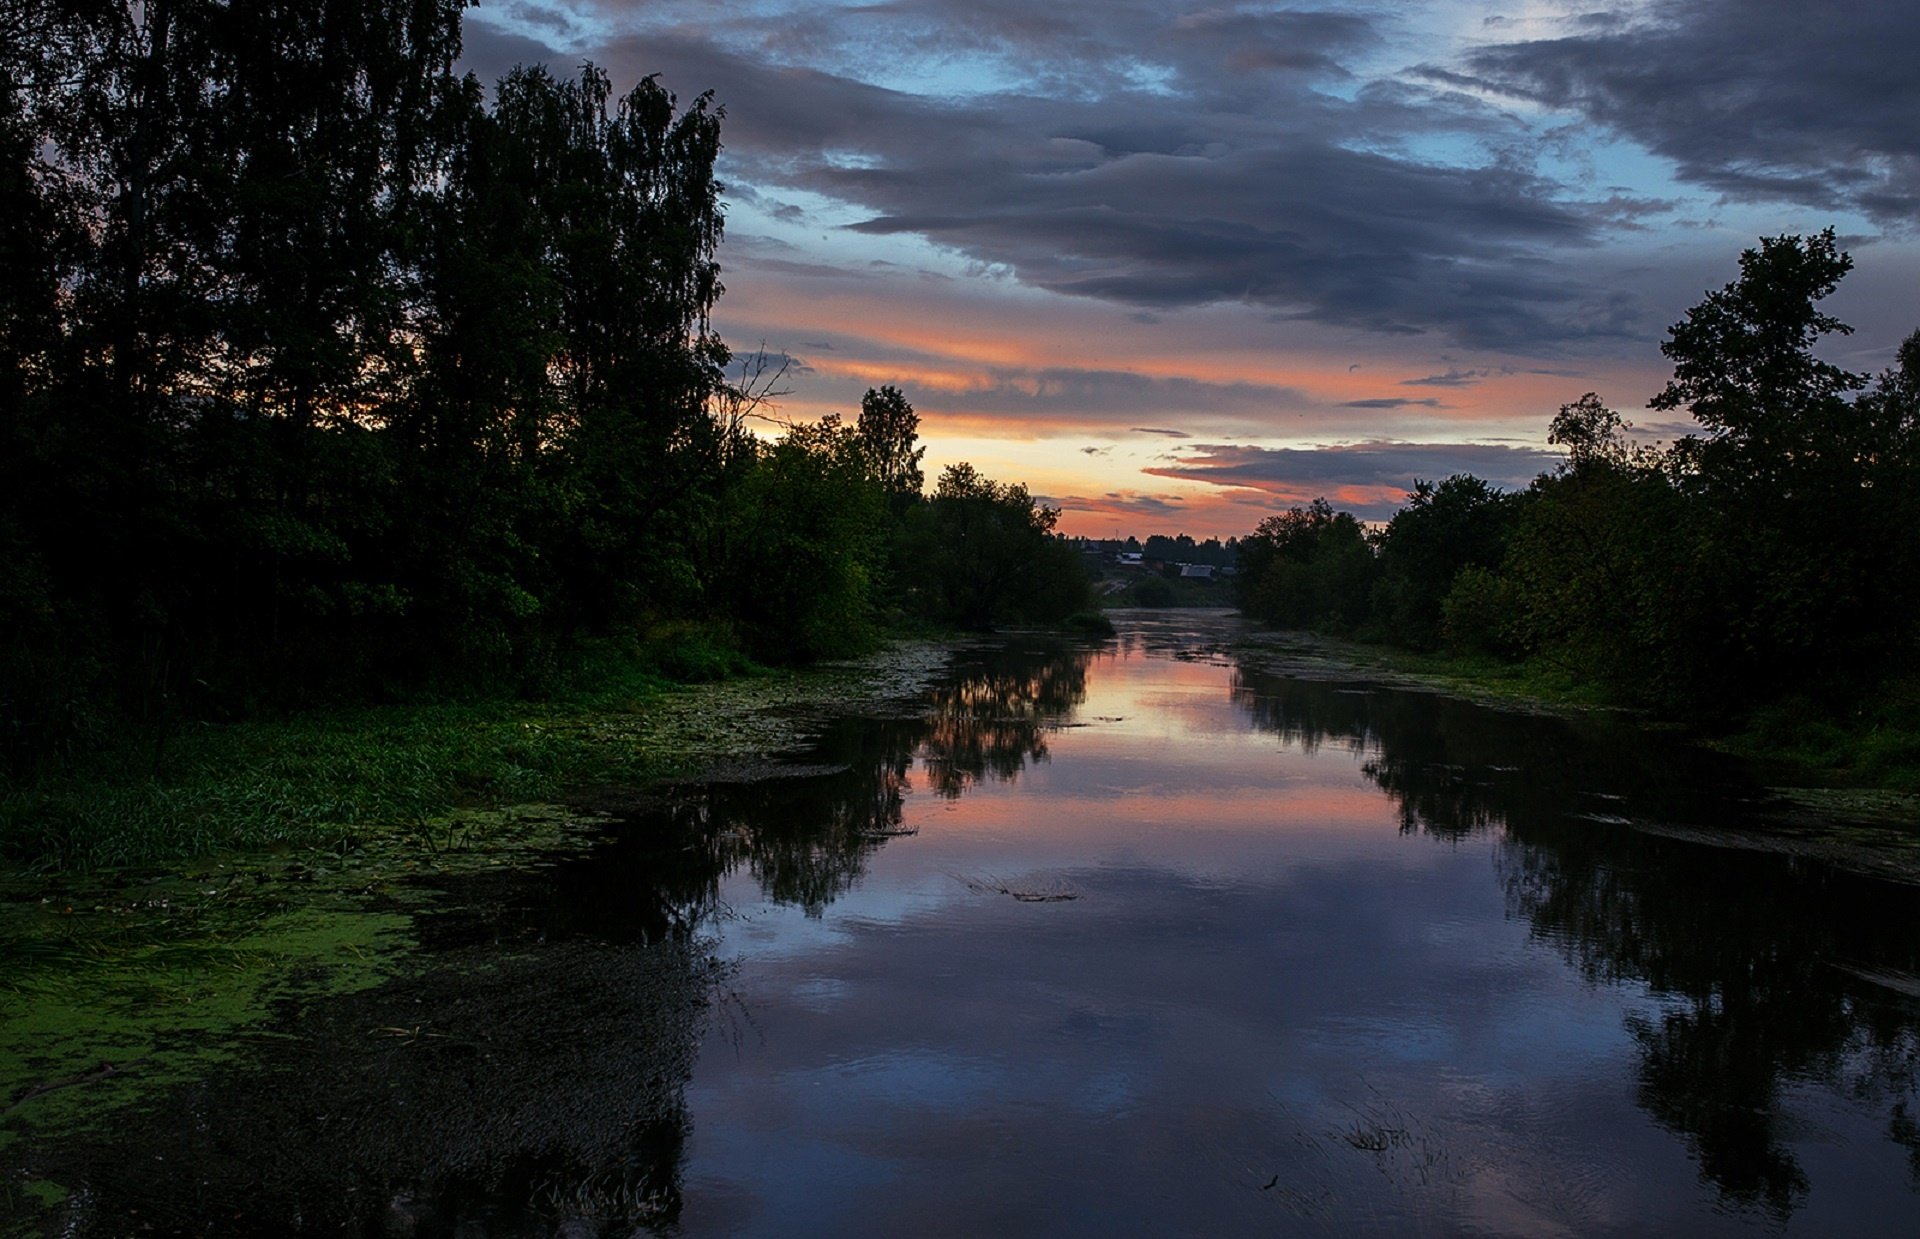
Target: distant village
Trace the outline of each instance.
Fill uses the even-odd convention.
[[[1072,538],[1098,594],[1109,603],[1133,603],[1146,606],[1189,605],[1226,605],[1230,600],[1227,580],[1237,572],[1238,539],[1196,541],[1184,534],[1171,537],[1155,534],[1142,541],[1136,537],[1110,539]]]

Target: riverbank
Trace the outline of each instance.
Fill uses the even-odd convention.
[[[1811,857],[1852,871],[1908,882],[1920,881],[1920,731],[1887,724],[1849,728],[1785,707],[1762,715],[1738,733],[1713,736],[1609,703],[1602,693],[1560,667],[1421,653],[1304,632],[1248,628],[1231,646],[1235,657],[1267,671],[1306,679],[1365,680],[1387,686],[1435,692],[1495,709],[1570,718],[1613,715],[1649,731],[1666,732],[1687,743],[1724,752],[1749,764],[1765,786],[1767,799],[1756,828],[1698,838],[1714,845]]]
[[[1854,790],[1864,799],[1888,806],[1911,796],[1916,818],[1920,818],[1920,727],[1899,716],[1916,708],[1885,701],[1865,710],[1851,724],[1823,716],[1808,703],[1790,701],[1759,711],[1736,730],[1709,734],[1612,702],[1603,689],[1565,667],[1538,660],[1516,663],[1480,656],[1431,653],[1304,632],[1263,630],[1250,633],[1243,645],[1248,652],[1270,661],[1312,669],[1317,665],[1357,669],[1384,682],[1431,689],[1490,705],[1560,715],[1604,710],[1634,717],[1647,727],[1686,733],[1689,740],[1758,763],[1778,779],[1833,791]]]
[[[3,813],[10,861],[0,876],[0,1078],[0,1148],[86,1129],[124,1105],[202,1075],[269,1028],[276,1013],[371,989],[401,973],[418,941],[420,918],[436,909],[448,884],[554,862],[586,845],[606,821],[599,807],[633,799],[664,779],[755,765],[805,745],[828,715],[906,709],[950,658],[953,641],[903,640],[867,657],[798,671],[760,669],[722,681],[677,686],[642,668],[546,701],[370,707],[200,729],[172,741],[156,778],[149,754],[124,751],[10,793]],[[59,1184],[0,1181],[0,1219],[31,1216],[61,1196]]]

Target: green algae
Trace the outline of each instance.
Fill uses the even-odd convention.
[[[251,1039],[288,1035],[273,1030],[277,1016],[300,1005],[373,988],[405,968],[417,914],[434,905],[434,877],[527,863],[583,845],[594,821],[555,805],[451,814],[358,847],[227,858],[170,872],[96,875],[88,880],[13,880],[0,893],[0,951],[14,964],[0,987],[0,1149],[26,1135],[45,1137],[90,1130],[119,1110],[245,1054]]]
[[[68,1201],[73,1193],[63,1184],[45,1178],[28,1180],[17,1184],[0,1184],[0,1237],[29,1236],[41,1233],[42,1228],[36,1224]],[[13,1213],[13,1217],[6,1216],[7,1211]]]
[[[380,987],[414,967],[418,916],[435,907],[441,877],[538,865],[587,846],[601,819],[555,803],[502,803],[503,799],[594,792],[574,799],[617,804],[662,778],[799,747],[831,713],[898,710],[946,664],[951,645],[913,641],[859,660],[654,692],[589,696],[571,704],[354,711],[282,724],[241,725],[200,735],[186,775],[171,782],[144,777],[73,792],[106,841],[65,852],[65,869],[17,869],[0,879],[0,1071],[0,1149],[96,1129],[115,1115],[289,1034],[288,1011]],[[0,1184],[0,1196],[22,1197],[16,1182]]]
[[[787,748],[807,739],[813,719],[836,704],[910,696],[946,658],[947,646],[905,641],[859,660],[688,686],[613,674],[560,700],[364,707],[190,729],[170,742],[162,759],[137,742],[19,782],[0,781],[0,858],[33,871],[88,871],[172,863],[198,854],[354,844],[417,827],[454,810],[550,802],[583,785],[611,782],[638,784],[696,771],[714,756]]]

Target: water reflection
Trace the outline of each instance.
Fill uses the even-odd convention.
[[[1028,764],[1048,760],[1048,735],[1085,698],[1088,667],[1095,654],[1083,646],[1052,644],[975,652],[905,718],[844,720],[831,725],[803,765],[752,770],[748,777],[693,788],[625,824],[617,844],[562,872],[574,895],[565,902],[583,913],[620,905],[603,894],[615,888],[633,889],[652,911],[638,923],[654,934],[695,926],[712,913],[723,877],[744,867],[776,903],[797,905],[813,918],[860,881],[869,855],[903,833],[904,798],[912,792],[916,765],[930,792],[951,799],[982,781],[1012,782]]]
[[[1787,1221],[1834,1171],[1806,1130],[1809,1091],[1869,1112],[1920,1178],[1920,959],[1911,889],[1700,840],[1741,822],[1752,794],[1738,766],[1620,725],[1514,716],[1442,697],[1160,661],[1189,637],[1149,637],[1118,655],[1033,642],[971,652],[918,710],[833,724],[803,764],[758,769],[638,805],[599,847],[538,873],[479,875],[447,884],[448,911],[421,924],[432,967],[369,993],[293,1011],[254,1067],[182,1089],[156,1112],[64,1150],[32,1150],[33,1174],[83,1185],[74,1233],[118,1234],[133,1207],[159,1232],[341,1230],[373,1234],[630,1234],[637,1230],[831,1230],[835,1202],[893,1203],[847,1228],[901,1234],[997,1218],[1003,1229],[1046,1230],[1046,1208],[1071,1195],[1083,1229],[1237,1230],[1293,1229],[1474,1230],[1474,1174],[1551,1194],[1571,1162],[1592,1161],[1597,1175],[1685,1170],[1666,1137],[1636,1161],[1499,1108],[1594,1098],[1679,1135],[1719,1202]],[[1586,982],[1612,1038],[1581,1064],[1506,1063],[1495,1041],[1537,1035],[1573,991],[1560,958]],[[1045,905],[968,892],[936,856],[1068,871],[1089,890],[1085,900]],[[718,942],[737,928],[750,944],[785,942],[745,998]],[[813,923],[862,885],[886,889],[834,924],[834,947]],[[1402,1207],[1373,1180],[1402,1173],[1428,1195]],[[1491,848],[1499,893],[1488,888],[1473,842]],[[1494,955],[1496,937],[1526,948],[1527,960]],[[1624,1197],[1617,1229],[1644,1220]],[[1007,819],[970,837],[965,821]]]
[[[1824,864],[1738,850],[1725,832],[1748,828],[1753,789],[1735,764],[1622,725],[1515,715],[1439,696],[1280,678],[1242,667],[1234,677],[1233,696],[1259,727],[1309,751],[1332,742],[1364,755],[1364,772],[1396,802],[1403,831],[1450,840],[1493,833],[1508,906],[1595,984],[1642,987],[1659,1001],[1655,1013],[1630,1013],[1626,1024],[1638,1051],[1638,1100],[1648,1115],[1689,1141],[1703,1176],[1732,1204],[1790,1217],[1809,1191],[1809,1177],[1789,1146],[1799,1136],[1782,1102],[1794,1087],[1811,1082],[1872,1105],[1886,1115],[1888,1138],[1906,1147],[1920,1185],[1916,1076],[1920,1071],[1920,1013],[1913,998],[1920,959],[1911,891],[1884,881],[1841,873]]]
[[[977,659],[961,665],[958,676],[934,691],[922,733],[916,738],[933,791],[955,798],[968,786],[987,777],[1011,782],[1026,763],[1047,760],[1047,728],[1065,719],[1086,697],[1087,668],[1094,655],[1084,648],[1055,647],[1004,652],[998,657]]]
[[[420,974],[395,980],[375,991],[315,1004],[253,1040],[239,1065],[180,1087],[150,1106],[119,1114],[110,1128],[8,1149],[8,1174],[49,1179],[71,1190],[46,1232],[73,1235],[263,1235],[310,1233],[416,1236],[487,1235],[620,1234],[673,1224],[682,1207],[681,1169],[690,1125],[684,1091],[696,1055],[702,1015],[721,969],[696,940],[611,950],[587,943],[454,952]]]
[[[797,905],[813,918],[860,880],[870,855],[904,833],[903,810],[917,770],[935,795],[954,799],[979,782],[1006,782],[1048,755],[1047,734],[1085,697],[1089,650],[1053,646],[980,652],[958,666],[924,706],[902,717],[836,722],[802,766],[773,764],[730,780],[678,790],[631,811],[600,846],[537,872],[442,878],[442,908],[418,926],[429,967],[419,974],[297,1013],[252,1055],[253,1063],[191,1084],[107,1132],[28,1152],[7,1171],[76,1186],[58,1221],[71,1234],[356,1232],[380,1235],[608,1235],[674,1229],[683,1208],[682,1168],[691,1121],[684,1092],[708,1021],[736,1018],[707,929],[722,907],[722,880],[744,868],[774,903]]]

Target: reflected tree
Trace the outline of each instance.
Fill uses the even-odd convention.
[[[658,938],[691,932],[719,907],[721,883],[728,874],[745,867],[769,898],[817,916],[860,881],[869,857],[890,840],[910,832],[904,816],[917,762],[932,793],[954,799],[982,781],[1012,781],[1027,764],[1047,760],[1047,733],[1084,700],[1091,650],[1065,645],[1043,648],[977,650],[908,717],[844,720],[830,727],[800,765],[751,770],[738,781],[718,781],[637,814],[617,845],[567,870],[569,917],[592,916],[594,908],[613,908],[627,928],[596,923],[594,933]]]
[[[1092,656],[1088,651],[1063,648],[1038,655],[1003,654],[969,668],[967,673],[934,691],[926,732],[921,741],[922,758],[933,790],[950,798],[959,796],[968,786],[988,778],[1010,782],[1027,763],[1047,761],[1047,730],[1085,699],[1087,668]]]
[[[1910,1151],[1920,1183],[1920,1017],[1896,988],[1920,973],[1920,945],[1911,932],[1917,898],[1910,887],[1761,852],[1705,845],[1695,837],[1727,829],[1729,813],[1757,793],[1728,761],[1627,728],[1508,714],[1437,696],[1276,677],[1242,667],[1233,694],[1260,727],[1306,749],[1342,743],[1363,759],[1363,769],[1398,805],[1404,832],[1451,840],[1498,832],[1497,866],[1510,909],[1592,983],[1645,987],[1653,1001],[1627,1021],[1639,1057],[1638,1102],[1659,1124],[1687,1139],[1704,1177],[1732,1204],[1786,1220],[1810,1190],[1808,1174],[1796,1155],[1788,1097],[1797,1083],[1819,1084],[1887,1114],[1887,1137]]]

